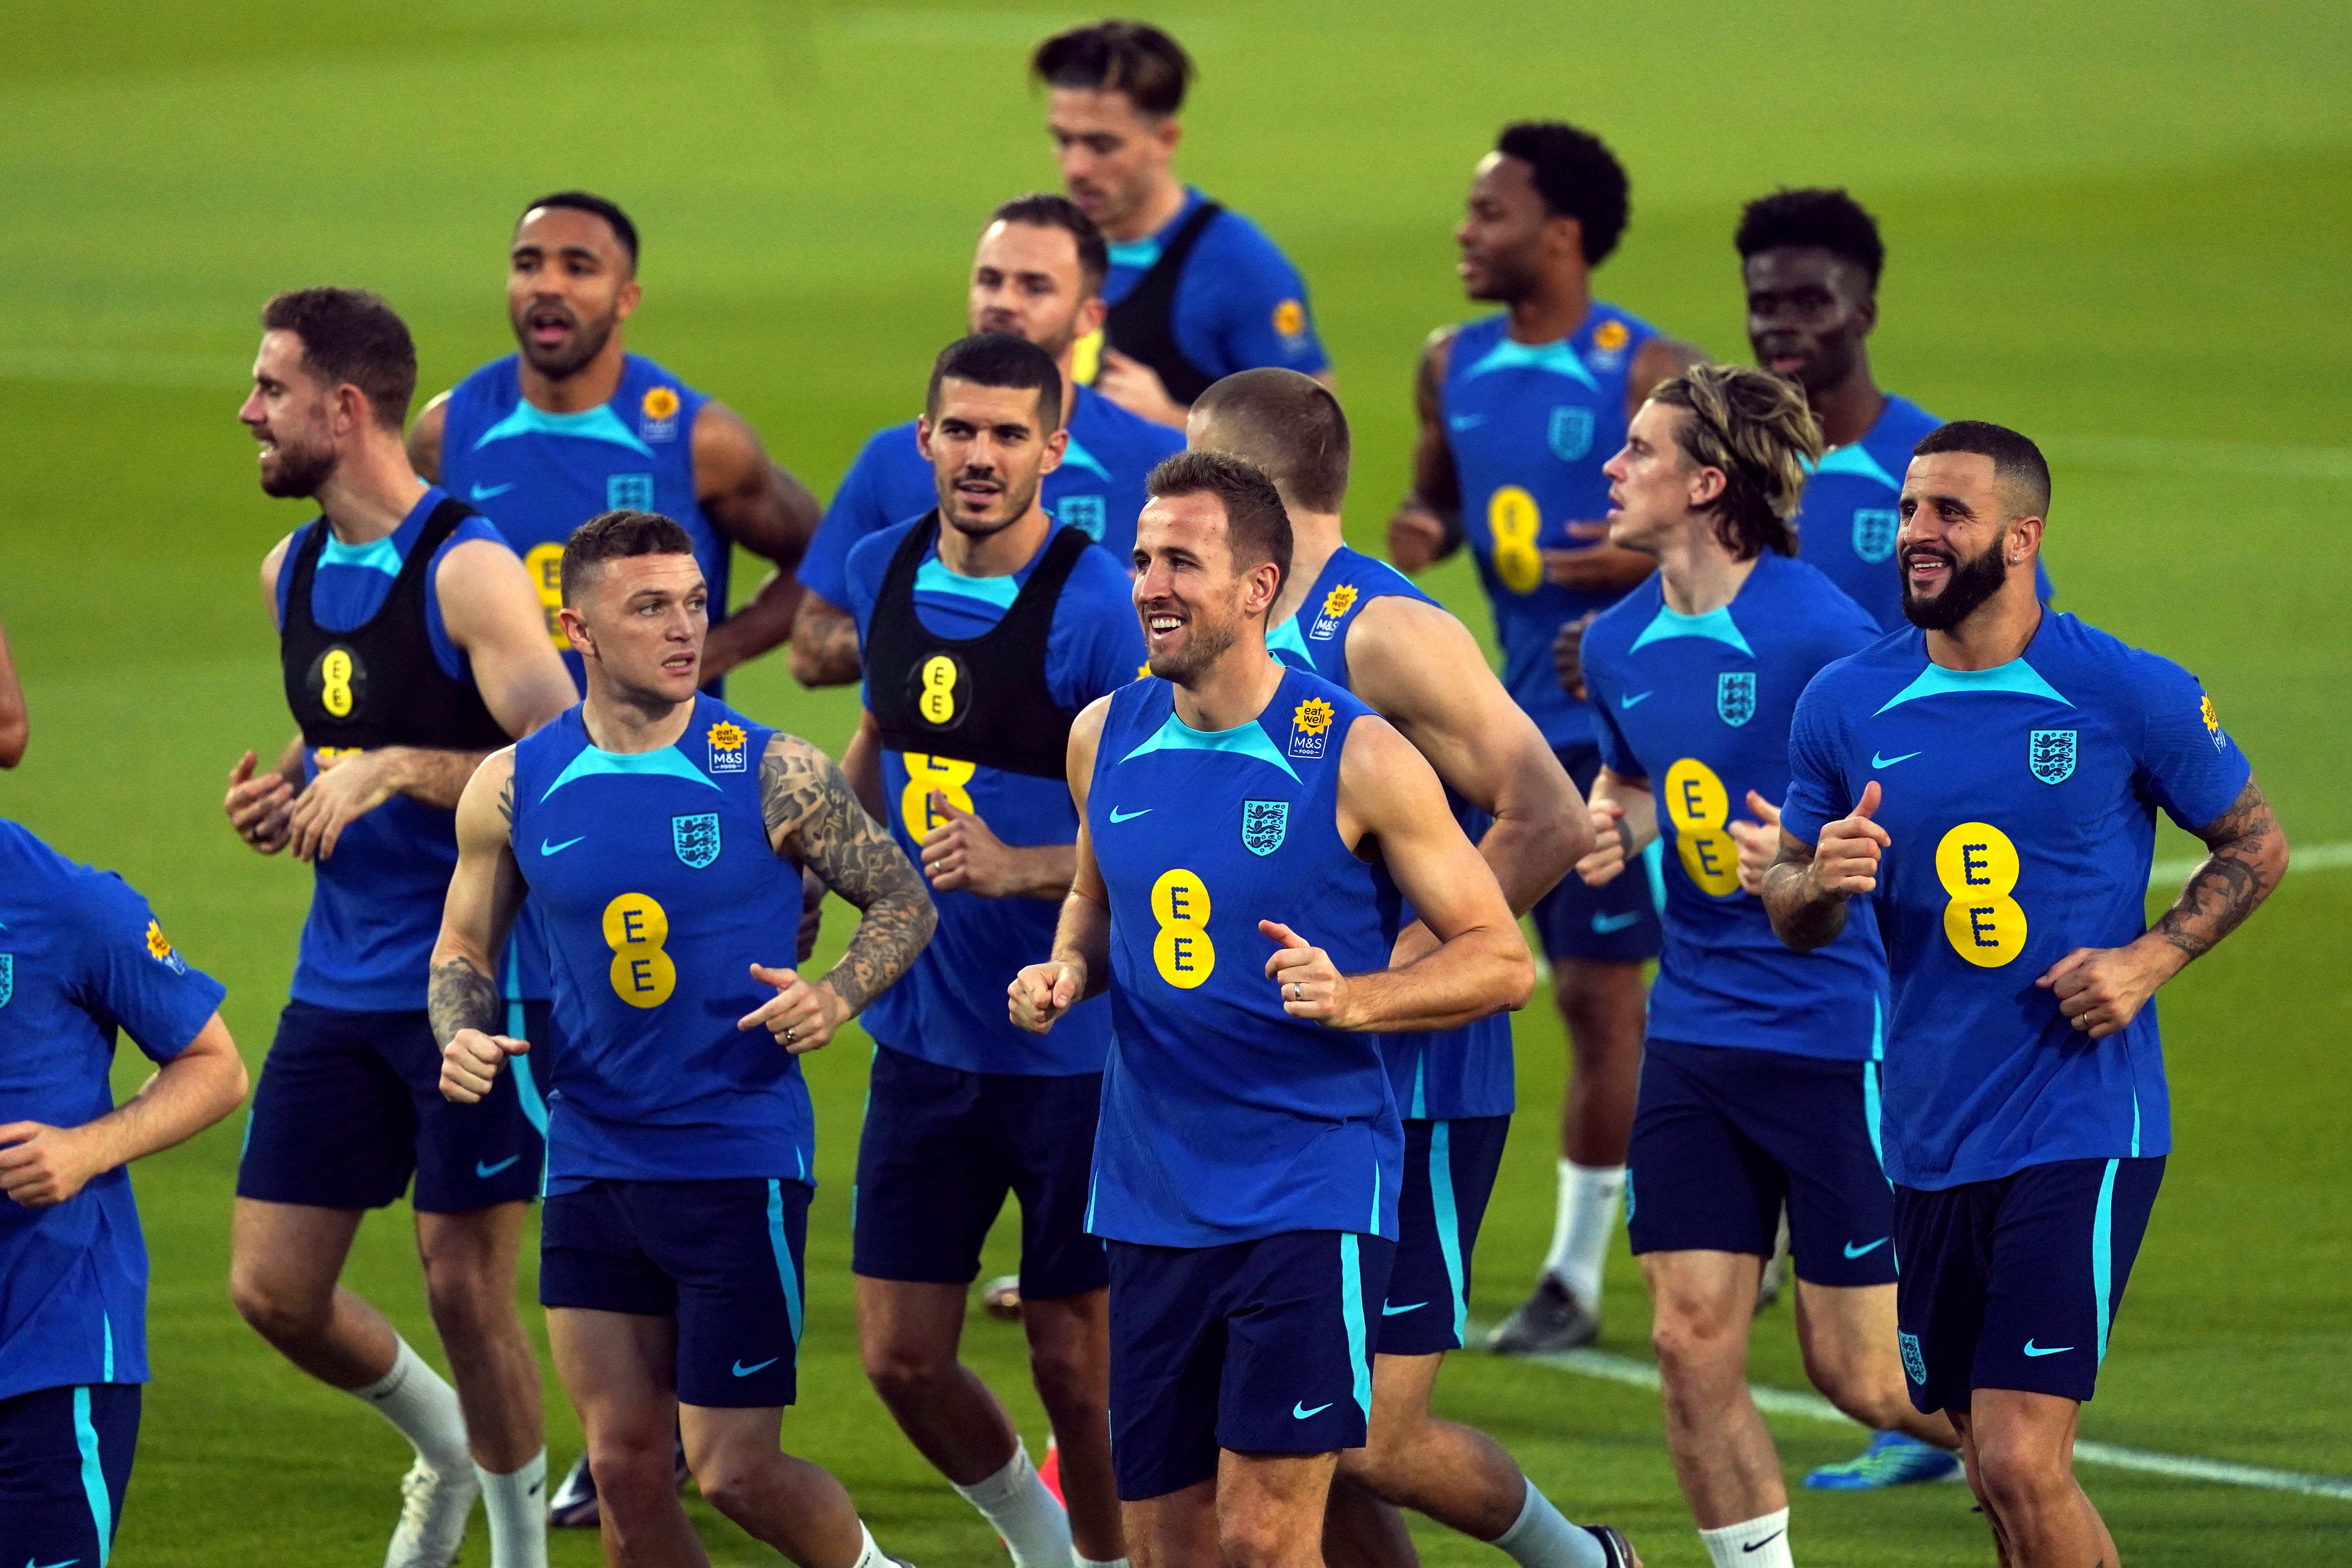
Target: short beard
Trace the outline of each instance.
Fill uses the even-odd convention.
[[[1948,632],[1969,617],[2005,584],[2009,568],[2001,557],[2002,541],[1997,541],[1973,559],[1953,563],[1945,587],[1933,599],[1916,596],[1907,573],[1908,560],[1902,561],[1904,614],[1913,625],[1924,630]]]
[[[278,499],[313,498],[333,476],[338,465],[338,453],[330,446],[297,450],[281,444],[276,447],[274,465],[262,468],[260,483],[264,494]]]
[[[1009,483],[1002,493],[1005,505],[1002,521],[991,522],[970,521],[956,510],[951,496],[942,500],[941,515],[946,523],[966,537],[980,539],[992,537],[1021,521],[1033,507],[1042,481],[1034,479],[1025,490],[1016,489]]]
[[[1205,630],[1195,616],[1185,648],[1180,656],[1152,658],[1149,665],[1154,676],[1188,688],[1235,644],[1238,636],[1236,623],[1230,621]]]
[[[580,373],[603,352],[614,330],[615,321],[609,317],[600,322],[583,322],[566,349],[544,350],[530,340],[527,328],[518,328],[516,334],[520,353],[535,370],[553,380],[562,381]]]
[[[1490,257],[1486,269],[1486,280],[1482,289],[1467,297],[1478,300],[1508,304],[1531,297],[1538,291],[1538,280],[1537,269],[1532,264],[1522,265],[1519,257]]]

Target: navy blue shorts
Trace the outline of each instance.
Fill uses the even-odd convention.
[[[542,1306],[674,1319],[677,1327],[674,1386],[681,1403],[712,1409],[790,1406],[796,1397],[796,1356],[803,1328],[803,1260],[812,1186],[795,1179],[721,1178],[694,1182],[596,1181],[577,1191],[549,1194],[543,1206],[540,1297]]]
[[[253,1097],[236,1186],[239,1198],[340,1209],[372,1209],[391,1205],[415,1182],[414,1207],[420,1212],[461,1213],[537,1196],[544,1167],[543,1110],[532,1119],[536,1100],[529,1055],[512,1059],[480,1103],[464,1106],[445,1100],[438,1089],[442,1057],[425,1012],[362,1012],[327,1008],[296,1000],[288,1003]],[[543,1004],[524,1004],[526,1039],[552,1038],[550,1009]]]
[[[2030,1166],[2007,1177],[1935,1191],[1897,1187],[1894,1224],[1903,1270],[1898,1290],[1898,1341],[1914,1405],[1921,1413],[1968,1408],[1974,1388],[2014,1389],[2087,1402],[2164,1173],[2165,1157],[2068,1160]]]
[[[1351,1233],[1316,1231],[1281,1234],[1248,1242],[1196,1249],[1109,1242],[1110,1420],[1118,1495],[1129,1502],[1164,1495],[1214,1477],[1220,1452],[1322,1454],[1361,1446],[1366,1439],[1371,1394],[1369,1326],[1385,1293],[1395,1249],[1392,1242]]]
[[[133,1461],[142,1409],[142,1388],[135,1384],[100,1384],[44,1389],[0,1401],[0,1562],[53,1565],[78,1562],[94,1568],[107,1560],[120,1521]]]
[[[1601,889],[1590,888],[1572,871],[1534,905],[1530,912],[1549,958],[1606,962],[1638,963],[1657,957],[1663,947],[1660,909],[1664,894],[1659,844],[1654,841],[1634,864]],[[1580,800],[1588,796],[1601,763],[1597,747],[1556,747],[1556,753],[1574,782]]]
[[[1405,1139],[1404,1175],[1399,1196],[1399,1239],[1373,1340],[1375,1353],[1399,1355],[1432,1354],[1462,1348],[1473,1252],[1502,1159],[1511,1118],[1503,1115],[1447,1121],[1407,1120],[1402,1124]]]
[[[968,1073],[881,1046],[876,1049],[859,1149],[853,1211],[854,1273],[885,1280],[963,1284],[977,1277],[984,1240],[1010,1191],[1021,1203],[1023,1228],[1020,1280],[1024,1299],[1051,1300],[1102,1289],[1109,1279],[1103,1243],[1084,1230],[1102,1075],[1032,1076]]]
[[[1645,1044],[1629,1156],[1626,1197],[1629,1238],[1634,1254],[1696,1249],[1771,1256],[1785,1202],[1797,1278],[1827,1288],[1885,1285],[1896,1280],[1891,1191],[1870,1132],[1874,1063],[1821,1059],[1769,1050],[1696,1046],[1652,1039]]]

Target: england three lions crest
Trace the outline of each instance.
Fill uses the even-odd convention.
[[[1561,405],[1552,409],[1548,428],[1548,444],[1553,455],[1562,462],[1574,463],[1582,460],[1591,452],[1594,429],[1594,414],[1589,406]]]
[[[1853,546],[1857,556],[1864,562],[1874,564],[1884,563],[1891,556],[1898,534],[1900,520],[1897,512],[1890,509],[1857,509],[1853,515]]]
[[[1245,800],[1242,806],[1240,834],[1243,845],[1255,856],[1269,856],[1281,847],[1286,835],[1288,801]]]
[[[678,859],[691,869],[705,869],[716,861],[721,851],[720,821],[716,813],[675,816],[672,819],[673,845]]]
[[[1738,727],[1745,725],[1755,716],[1757,699],[1757,674],[1753,671],[1722,672],[1718,678],[1717,700],[1718,716],[1728,725]]]
[[[2029,768],[2034,777],[2046,784],[2055,785],[2063,782],[2075,771],[2078,750],[2076,731],[2037,730],[2031,731],[2029,739]]]

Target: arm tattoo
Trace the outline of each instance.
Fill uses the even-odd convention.
[[[1763,873],[1761,896],[1772,927],[1784,944],[1798,952],[1811,952],[1834,941],[1844,931],[1849,900],[1837,898],[1815,901],[1805,897],[1804,879],[1815,856],[1814,847],[1795,841],[1784,834],[1775,858]]]
[[[2267,800],[2251,778],[2239,797],[2223,815],[2197,832],[2210,851],[2157,927],[2163,939],[2191,960],[2202,955],[2244,921],[2277,884],[2277,869],[2266,862],[2282,835]]]
[[[801,860],[828,887],[862,910],[864,916],[841,961],[825,978],[854,1015],[901,976],[928,942],[936,923],[936,912],[919,876],[888,833],[866,812],[836,763],[804,741],[779,734],[772,741],[761,764],[761,783],[764,818],[772,842],[782,851],[788,840],[797,847]]]
[[[497,805],[502,818],[510,831],[515,809],[515,794],[513,778],[510,774],[502,786]]]
[[[446,1047],[457,1032],[470,1027],[487,1034],[497,1034],[500,1021],[499,991],[493,981],[466,958],[458,957],[433,968],[428,985],[428,1019],[437,1043]]]

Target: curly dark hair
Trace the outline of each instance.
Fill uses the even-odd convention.
[[[1885,247],[1874,218],[1842,188],[1783,189],[1745,205],[1733,242],[1743,260],[1766,250],[1788,247],[1819,247],[1863,268],[1874,290],[1885,261]]]
[[[1529,164],[1538,193],[1551,215],[1575,217],[1580,225],[1586,265],[1597,266],[1614,251],[1629,219],[1631,185],[1623,167],[1599,137],[1559,121],[1520,121],[1504,128],[1495,151]]]

